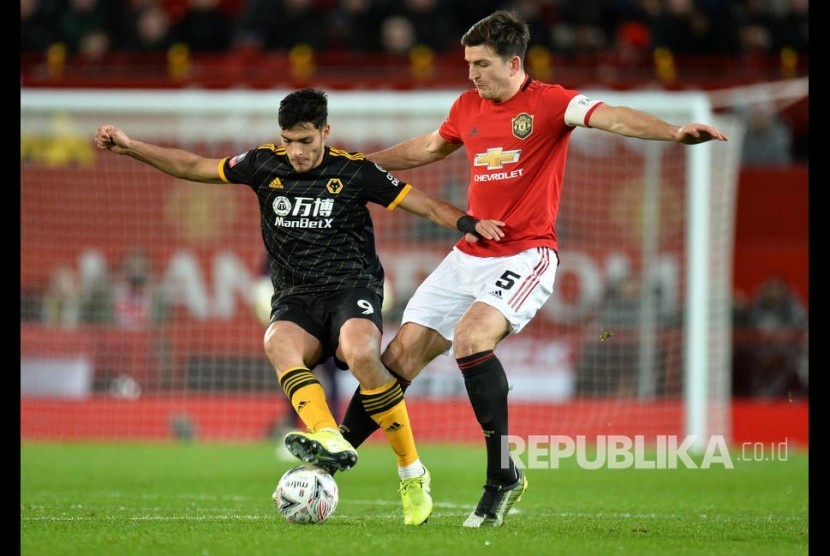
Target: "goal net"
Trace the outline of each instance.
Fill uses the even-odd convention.
[[[219,158],[278,140],[277,107],[286,90],[261,92],[24,90],[21,94],[21,434],[24,439],[166,440],[180,438],[239,441],[268,438],[297,423],[262,349],[264,327],[258,316],[268,304],[268,287],[262,283],[265,261],[256,200],[248,187],[189,183],[169,177],[136,160],[96,151],[91,140],[99,124],[113,123],[134,137]],[[730,136],[730,142],[692,146],[620,138],[594,130],[577,129],[572,137],[557,230],[561,257],[553,296],[523,333],[503,340],[497,350],[510,380],[510,429],[514,435],[622,435],[652,440],[663,435],[729,436],[732,250],[737,177],[742,129],[736,121],[713,113],[705,94],[695,93],[594,91],[592,97],[647,110],[672,123],[713,122]],[[329,145],[368,153],[439,126],[457,92],[331,92]],[[379,252],[388,275],[384,339],[392,338],[407,299],[457,240],[458,234],[406,213],[372,207]],[[440,357],[429,365],[406,393],[416,436],[423,441],[478,441],[480,433],[453,358]],[[460,151],[442,162],[397,174],[419,188],[465,207],[468,172],[465,155]],[[339,416],[357,386],[350,373],[316,368]]]

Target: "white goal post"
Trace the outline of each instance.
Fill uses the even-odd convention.
[[[71,436],[60,423],[72,403],[90,437],[150,438],[189,431],[206,438],[243,438],[279,411],[281,391],[261,355],[261,326],[250,309],[262,257],[255,199],[246,188],[183,184],[133,160],[95,151],[91,138],[99,125],[112,122],[134,137],[218,157],[229,156],[264,143],[278,142],[277,107],[287,90],[251,91],[21,90],[21,388],[23,435],[50,438]],[[730,142],[689,146],[620,138],[596,130],[576,129],[572,139],[559,219],[561,262],[554,295],[525,333],[506,339],[498,351],[511,380],[511,426],[526,434],[566,434],[687,435],[701,448],[713,434],[730,439],[731,311],[735,203],[743,128],[734,118],[715,113],[705,92],[583,90],[588,96],[648,111],[672,123],[712,122],[730,136]],[[330,91],[329,100],[330,145],[367,153],[439,127],[459,91]],[[374,213],[379,252],[389,277],[386,339],[391,337],[406,299],[457,238],[407,215]],[[149,255],[157,284],[165,293],[166,315],[143,330],[125,332],[93,301],[95,280],[116,279],[123,257],[137,249]],[[473,416],[453,402],[464,395],[458,372],[450,358],[438,358],[407,391],[418,432],[437,441],[477,438]],[[398,174],[418,187],[465,207],[467,168],[462,152],[442,162]],[[50,315],[48,303],[60,270],[76,285],[77,317]],[[207,420],[198,404],[228,404],[222,424]],[[112,425],[112,405],[129,404],[131,422]],[[355,386],[348,375],[335,377],[344,404]],[[258,414],[248,396],[265,396]],[[138,345],[138,354],[127,361],[122,354]],[[249,408],[233,414],[236,402]]]

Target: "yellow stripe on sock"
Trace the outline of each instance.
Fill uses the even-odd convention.
[[[322,385],[309,369],[300,367],[288,369],[280,378],[280,383],[290,400],[293,407],[304,424],[312,431],[318,431],[323,428],[338,428],[327,402],[325,391]]]
[[[367,412],[385,433],[396,455],[398,466],[404,466],[414,463],[418,457],[407,409],[405,404],[400,386],[395,380],[379,388],[368,390],[361,390],[361,399]]]

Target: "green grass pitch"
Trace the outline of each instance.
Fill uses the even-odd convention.
[[[423,527],[403,526],[394,458],[386,445],[372,442],[361,448],[358,466],[337,476],[341,499],[333,517],[322,525],[292,525],[280,518],[270,497],[280,475],[295,463],[270,444],[51,444],[21,443],[20,478],[20,555],[100,555],[374,555],[569,555],[645,554],[666,555],[795,555],[808,553],[808,453],[789,453],[776,459],[737,461],[733,470],[717,464],[705,469],[581,469],[575,460],[565,460],[560,468],[527,469],[529,489],[500,529],[469,530],[461,526],[480,496],[484,473],[483,446],[422,445],[418,452],[431,471],[434,514]]]

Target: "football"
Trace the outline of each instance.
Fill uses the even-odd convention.
[[[338,487],[332,475],[320,467],[306,464],[294,467],[285,472],[280,479],[273,495],[274,502],[280,514],[291,523],[302,524],[319,524],[328,520],[335,511],[339,499],[338,492]]]

